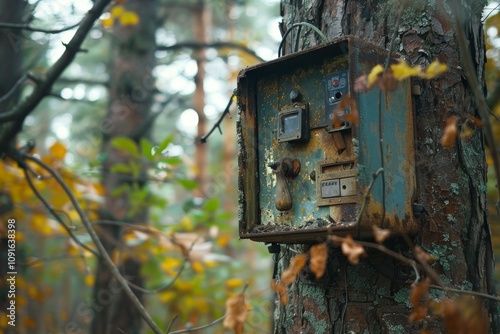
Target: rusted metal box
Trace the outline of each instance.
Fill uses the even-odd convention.
[[[242,70],[239,75],[237,92],[239,111],[237,127],[239,144],[239,217],[240,237],[264,242],[295,243],[313,242],[325,239],[328,234],[350,234],[356,237],[370,236],[373,225],[390,229],[395,232],[411,232],[416,230],[417,223],[412,211],[416,189],[414,142],[414,121],[409,80],[401,81],[394,92],[381,92],[377,87],[366,93],[354,92],[355,79],[370,72],[376,64],[383,64],[388,56],[386,51],[352,36],[345,36],[328,44],[296,53]],[[338,104],[349,95],[356,101],[359,116],[358,121],[345,116],[353,112],[350,106],[338,109]],[[367,191],[374,173],[384,165],[384,183],[380,174],[375,180],[369,194]],[[340,119],[333,123],[333,109]],[[380,148],[380,129],[382,129],[382,155]]]

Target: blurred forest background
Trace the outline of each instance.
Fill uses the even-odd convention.
[[[122,0],[113,2],[90,31],[75,59],[55,83],[49,94],[24,121],[24,127],[16,142],[21,146],[31,139],[36,142],[35,155],[59,172],[68,184],[125,276],[147,289],[142,297],[148,311],[160,327],[166,329],[176,315],[171,330],[207,325],[225,315],[227,298],[246,290],[250,311],[246,325],[248,332],[271,332],[274,297],[269,287],[272,273],[272,258],[263,244],[238,240],[236,162],[235,103],[230,104],[239,69],[276,58],[281,35],[277,25],[280,20],[279,0],[160,0],[154,1]],[[57,182],[38,166],[32,166],[43,180],[33,180],[34,185],[53,208],[53,213],[47,211],[28,184],[22,171],[13,161],[1,160],[0,165],[0,187],[2,222],[14,217],[17,222],[17,333],[67,333],[69,323],[74,332],[97,332],[95,323],[101,313],[94,305],[100,289],[108,283],[103,267],[91,252],[80,247],[68,234],[61,222],[68,226],[79,242],[93,246],[74,207]],[[5,110],[30,94],[37,79],[43,77],[65,50],[80,21],[92,6],[92,1],[37,0],[19,1],[18,15],[11,15],[12,1],[0,0],[0,32],[4,40],[0,53],[1,61],[20,75],[30,74],[9,101],[1,101]],[[500,117],[500,68],[500,24],[499,3],[493,1],[486,7],[484,17],[487,52],[487,82],[494,114]],[[490,181],[488,190],[492,230],[498,263],[500,259],[500,223],[493,205],[497,201],[494,183]],[[0,310],[0,333],[8,329],[3,306]],[[219,333],[225,330],[216,323],[204,332]],[[500,138],[500,122],[494,121],[496,138]],[[203,138],[215,125],[216,129],[209,138]],[[15,76],[13,82],[2,95],[9,91],[19,78]],[[6,234],[3,222],[0,232]]]

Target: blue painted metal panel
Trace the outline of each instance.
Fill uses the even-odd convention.
[[[328,45],[299,53],[242,71],[238,84],[238,100],[240,111],[238,125],[239,147],[240,237],[262,241],[285,242],[303,242],[319,240],[330,233],[365,235],[370,233],[372,225],[387,227],[395,231],[413,231],[417,227],[412,211],[415,183],[413,119],[409,81],[402,82],[394,92],[381,92],[376,88],[367,93],[354,93],[353,86],[356,78],[370,71],[373,66],[385,60],[386,52],[349,35]],[[308,114],[309,138],[307,142],[277,140],[281,112],[295,107]],[[291,208],[278,207],[275,203],[277,193],[288,198],[277,187],[278,168],[274,171],[268,164],[274,162],[283,162],[284,158],[300,160],[300,171],[294,176],[285,177],[292,202]],[[328,117],[337,103],[349,92],[354,96],[359,112],[359,126],[348,123],[333,126]],[[383,156],[385,194],[381,176],[375,181],[363,214],[359,217],[367,188],[375,171],[382,167]],[[383,154],[379,146],[379,128],[383,129]],[[291,95],[292,90],[299,90],[300,96]],[[386,220],[382,221],[384,207]],[[287,124],[300,124],[294,121]]]

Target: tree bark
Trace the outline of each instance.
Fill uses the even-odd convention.
[[[139,24],[134,26],[124,26],[116,21],[113,31],[112,50],[109,68],[110,80],[109,90],[110,102],[106,117],[100,124],[103,135],[102,151],[105,158],[103,165],[103,184],[105,191],[106,203],[101,218],[130,223],[147,223],[147,210],[143,209],[132,216],[128,215],[131,206],[128,192],[119,196],[113,195],[113,190],[123,185],[132,183],[129,176],[109,172],[112,166],[119,163],[128,163],[133,159],[110,145],[112,138],[124,136],[139,142],[140,138],[148,135],[148,129],[144,128],[151,110],[152,98],[155,88],[155,82],[152,73],[155,63],[154,53],[156,48],[155,33],[158,23],[156,19],[157,0],[130,0],[123,4],[127,10],[135,12],[140,18]],[[93,300],[94,317],[92,324],[92,333],[141,333],[142,320],[137,310],[113,279],[110,271],[103,261],[99,261],[97,269]],[[101,239],[109,254],[121,247],[121,239],[122,229],[118,226],[100,226],[99,231]],[[139,260],[130,257],[120,262],[120,269],[123,276],[135,285],[142,286],[143,281],[140,272],[141,264]],[[142,293],[136,292],[137,297],[142,301]],[[145,182],[136,182],[141,188]]]
[[[448,117],[454,115],[465,121],[469,115],[478,117],[472,91],[465,82],[457,41],[456,21],[452,8],[467,14],[466,21],[460,23],[464,29],[479,80],[484,85],[485,50],[481,14],[484,3],[478,2],[448,0],[439,2],[423,1],[407,2],[403,11],[393,50],[399,53],[412,65],[426,66],[435,59],[447,64],[449,69],[443,76],[432,80],[414,80],[412,84],[421,87],[421,95],[414,97],[414,110],[416,117],[416,165],[419,194],[417,201],[425,207],[425,213],[421,219],[421,231],[412,237],[414,242],[439,259],[433,267],[449,287],[472,290],[496,295],[493,279],[493,257],[488,224],[486,218],[486,178],[485,145],[482,132],[479,128],[468,138],[458,140],[452,149],[442,148],[440,139]],[[289,302],[286,306],[276,301],[274,333],[416,333],[423,329],[422,324],[410,324],[407,319],[410,312],[409,293],[413,270],[382,254],[371,251],[366,259],[356,266],[349,264],[338,249],[331,248],[327,274],[319,282],[306,277],[300,277],[289,288]],[[355,35],[387,50],[395,30],[400,1],[308,0],[281,0],[281,8],[283,17],[282,32],[294,23],[305,21],[315,25],[330,39],[345,35]],[[313,32],[302,29],[301,37],[292,34],[286,45],[286,53],[315,45],[319,42]],[[491,318],[491,331],[496,334],[500,330],[496,305],[489,301],[484,301]],[[295,253],[282,247],[283,257],[279,264],[278,276],[282,273]],[[411,256],[404,242],[395,238],[388,247]],[[437,332],[443,332],[442,324],[435,319],[427,328]],[[438,298],[444,295],[432,291],[431,296]],[[307,246],[300,246],[295,250],[304,251]]]
[[[0,102],[0,113],[8,111],[14,105],[18,102],[20,94],[20,90],[17,90],[7,98],[4,98],[15,84],[16,81],[20,79],[21,75],[22,59],[21,55],[24,39],[19,31],[7,29],[0,30],[0,60],[0,73],[2,73],[2,80],[0,80],[0,97],[3,101]],[[27,1],[17,1],[13,3],[6,0],[0,0],[0,22],[11,23],[22,23],[22,18]],[[8,267],[7,263],[8,245],[7,233],[3,233],[0,237],[0,276],[4,278],[7,277]],[[8,191],[2,191],[0,194],[0,215],[5,222],[9,219],[13,209],[12,199]],[[0,306],[2,310],[6,310],[9,305],[8,294],[9,290],[6,284],[0,288]],[[10,334],[18,332],[17,328],[12,326],[7,326],[5,333]],[[18,243],[18,262],[24,261],[21,257],[23,253]],[[0,132],[3,131],[4,126],[0,126]],[[19,324],[18,316],[15,323]]]
[[[195,192],[195,196],[200,197],[205,197],[208,183],[208,146],[202,143],[200,139],[207,133],[207,119],[204,111],[205,101],[205,97],[204,82],[206,74],[205,68],[206,60],[206,49],[200,49],[195,51],[195,56],[197,67],[197,73],[194,78],[195,82],[195,91],[193,97],[193,106],[198,116],[197,135],[195,141],[195,164],[198,184],[198,188]],[[210,8],[207,2],[203,0],[199,0],[194,10],[194,33],[196,42],[203,44],[207,43],[207,38],[211,23],[211,15]]]

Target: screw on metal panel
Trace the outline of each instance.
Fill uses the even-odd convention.
[[[310,179],[314,181],[316,180],[316,173],[314,169],[310,174]]]
[[[299,93],[298,89],[292,89],[290,92],[289,96],[291,101],[293,102],[297,102],[298,101],[300,96],[300,91]]]

